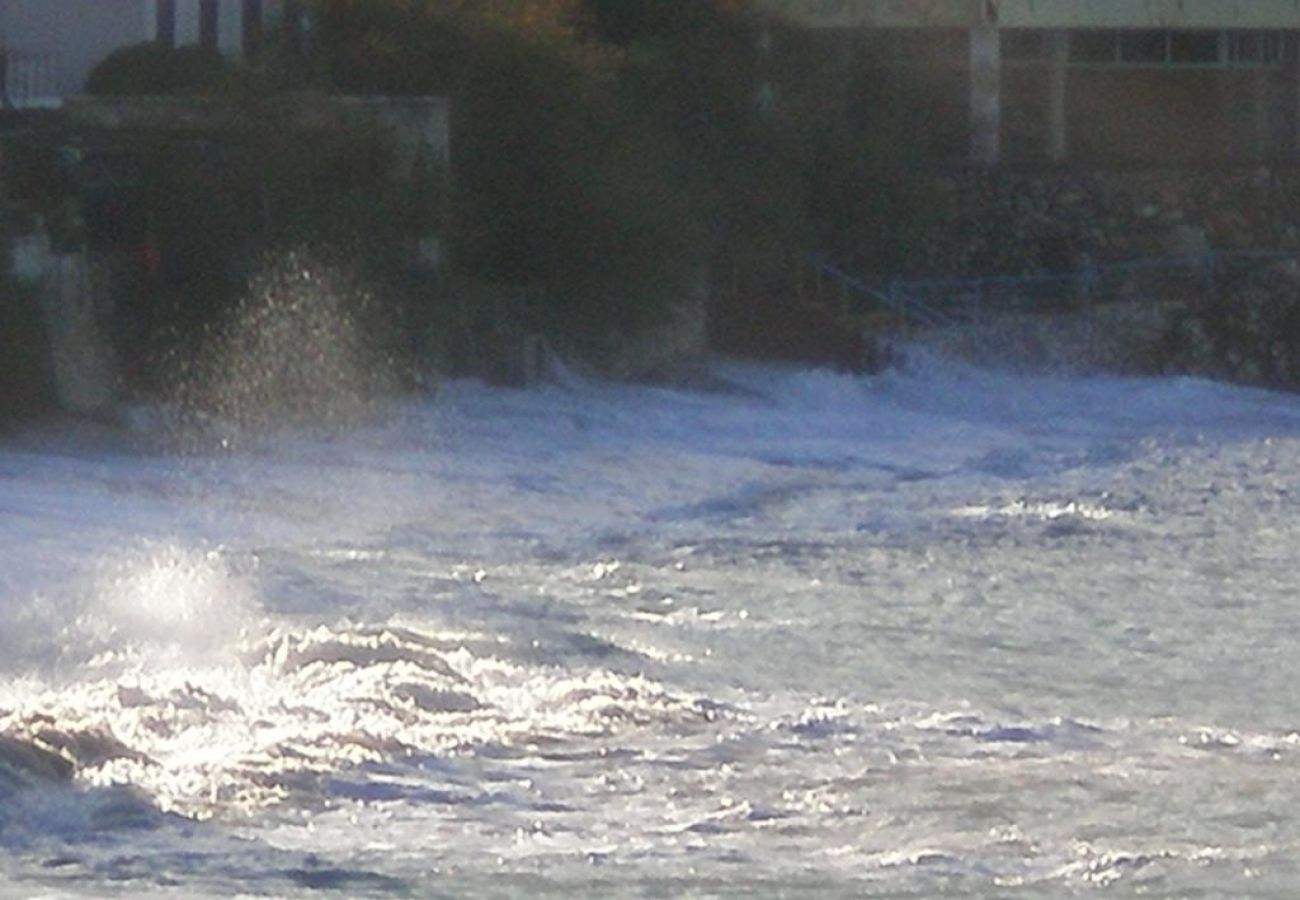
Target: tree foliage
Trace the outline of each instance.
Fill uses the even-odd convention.
[[[103,65],[93,80],[99,90],[126,92],[206,89],[217,83],[248,98],[275,87],[316,88],[343,94],[438,95],[451,99],[453,172],[445,191],[397,190],[383,175],[383,149],[353,135],[320,135],[305,149],[272,126],[258,129],[240,158],[216,167],[160,165],[155,220],[175,284],[193,284],[192,297],[245,273],[227,266],[219,279],[209,271],[222,254],[208,251],[242,230],[231,222],[259,222],[258,240],[277,239],[289,244],[367,242],[366,258],[383,258],[375,249],[431,230],[434,218],[460,272],[472,280],[539,287],[547,302],[532,306],[530,326],[594,336],[636,329],[684,293],[707,264],[716,283],[748,284],[761,291],[791,290],[810,251],[827,251],[850,266],[871,272],[902,268],[927,204],[915,172],[918,142],[901,115],[907,95],[883,89],[871,66],[850,70],[803,34],[758,14],[747,0],[312,0],[308,23],[287,20],[253,73],[220,74],[205,59],[155,47],[136,48]],[[167,197],[218,197],[190,216]],[[450,193],[449,209],[416,209]],[[212,191],[212,171],[233,187]],[[194,300],[188,306],[199,312],[222,304]]]
[[[699,260],[712,261],[717,275],[770,285],[791,284],[810,250],[828,251],[847,264],[876,271],[903,268],[928,204],[916,172],[921,142],[900,110],[908,108],[908,91],[883,84],[869,62],[849,68],[807,35],[760,15],[747,0],[317,0],[317,65],[333,91],[442,94],[453,98],[457,205],[455,241],[459,261],[477,275],[545,286],[556,299],[555,309],[598,327],[634,322],[654,305],[645,302]]]
[[[89,95],[159,95],[216,91],[232,77],[233,68],[217,50],[199,46],[174,47],[151,41],[125,47],[115,51],[94,67],[83,89]]]
[[[318,8],[321,53],[331,89],[345,92],[446,95],[454,108],[455,205],[453,241],[457,263],[475,277],[541,286],[552,300],[545,312],[570,330],[593,333],[634,328],[680,291],[687,270],[706,244],[703,212],[682,147],[656,118],[631,101],[614,55],[573,38],[570,8],[564,4],[486,3],[475,7],[418,2],[366,3],[324,0]]]

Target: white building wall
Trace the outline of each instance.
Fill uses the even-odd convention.
[[[10,102],[20,105],[53,105],[62,97],[80,93],[88,75],[95,65],[116,49],[156,38],[159,0],[0,0],[0,48],[8,52],[6,93]],[[225,54],[236,56],[243,52],[243,0],[218,0],[218,47]],[[200,0],[175,0],[176,43],[180,46],[200,41]],[[268,27],[279,17],[283,0],[263,0],[263,14]]]
[[[60,96],[79,92],[92,68],[116,48],[153,38],[153,0],[0,0],[0,45],[12,54],[16,60],[42,58],[53,68],[52,87]]]

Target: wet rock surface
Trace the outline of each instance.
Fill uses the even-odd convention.
[[[1215,292],[1190,305],[1172,321],[1161,345],[1163,371],[1201,375],[1240,383],[1300,391],[1300,262],[1287,261],[1220,278]]]
[[[1296,198],[1300,196],[1300,171],[1259,167],[1219,169],[1116,170],[962,171],[938,177],[936,195],[944,206],[916,254],[914,274],[939,275],[1024,274],[1073,270],[1090,261],[1095,263],[1192,252],[1202,249],[1300,249],[1300,230],[1295,217]]]

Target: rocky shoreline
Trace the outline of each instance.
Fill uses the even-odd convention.
[[[1300,390],[1300,260],[1290,260],[1256,268],[1250,272],[1220,277],[1213,293],[1193,301],[1171,322],[1159,350],[1163,371],[1198,375],[1238,383],[1292,391]]]
[[[1126,170],[965,170],[936,176],[933,194],[942,210],[914,255],[915,277],[1074,273],[1091,267],[1155,257],[1203,258],[1211,251],[1273,251],[1297,257],[1245,265],[1207,278],[1159,278],[1112,289],[1066,311],[1007,313],[985,322],[937,331],[919,338],[923,344],[976,363],[1006,369],[1139,375],[1188,375],[1285,390],[1300,389],[1300,169],[1256,166]]]
[[[1126,299],[1063,312],[1001,314],[981,322],[934,330],[914,336],[918,345],[980,366],[1006,370],[1056,374],[1107,374],[1129,376],[1191,376],[1280,390],[1300,391],[1300,259],[1255,266],[1251,271],[1220,275],[1207,290],[1190,293],[1182,299]]]
[[[1300,169],[1259,167],[1133,170],[966,170],[936,176],[931,194],[938,210],[914,256],[912,277],[1030,274],[1075,270],[1087,262],[1101,264],[1199,249],[1300,250],[1300,219],[1295,215],[1300,194]]]
[[[1065,312],[1039,313],[1008,313],[991,317],[980,323],[958,325],[917,334],[910,340],[921,347],[983,367],[1001,370],[1067,375],[1081,374],[1154,375],[1165,374],[1160,355],[1170,332],[1186,313],[1186,303],[1125,301]]]

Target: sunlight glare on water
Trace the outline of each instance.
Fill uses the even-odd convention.
[[[1300,878],[1300,697],[1292,556],[1300,534],[1300,402],[1291,396],[1190,380],[1034,377],[985,372],[919,354],[908,365],[870,378],[717,361],[709,392],[582,381],[503,391],[465,380],[338,429],[291,428],[227,451],[132,450],[110,436],[44,431],[14,437],[0,452],[0,894],[299,895],[326,889],[357,896],[1085,896],[1109,890],[1158,896],[1290,897]]]

